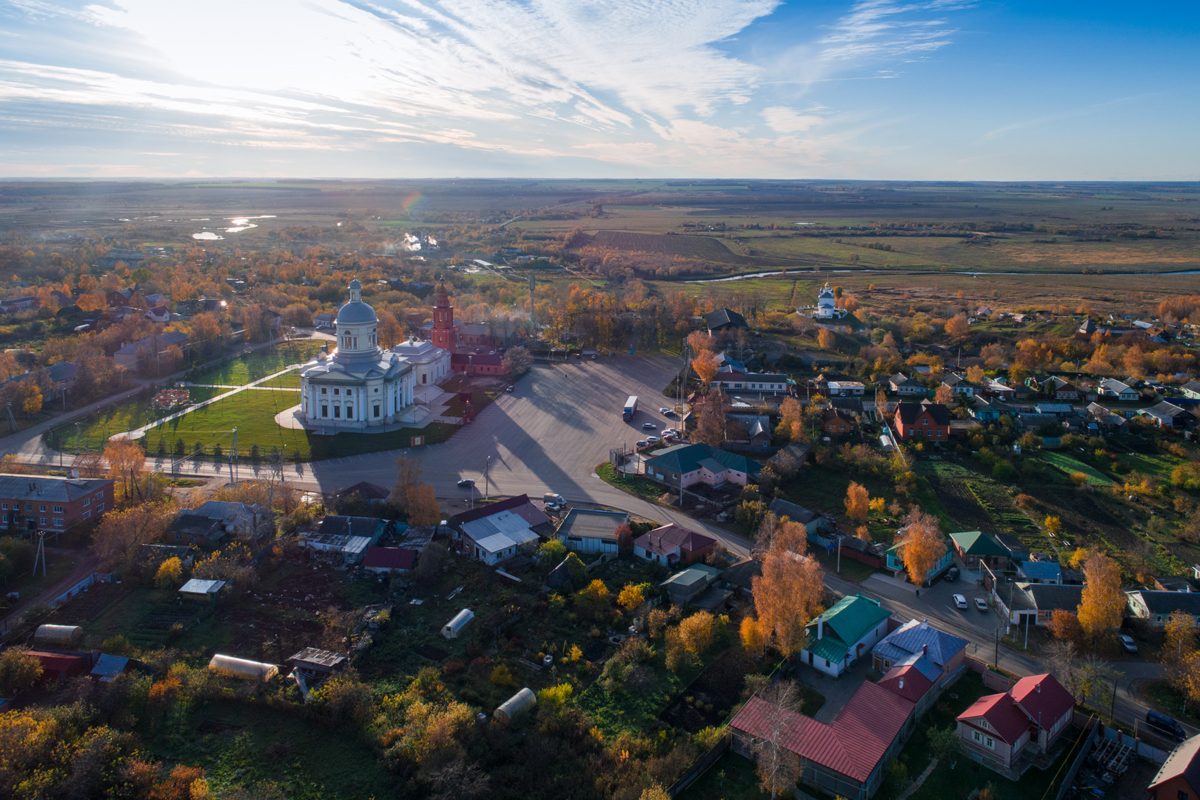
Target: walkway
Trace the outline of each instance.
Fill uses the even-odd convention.
[[[110,441],[130,439],[135,441],[141,438],[150,430],[180,418],[190,413],[249,389],[255,388],[260,384],[288,373],[299,368],[300,364],[293,364],[282,370],[264,377],[245,385],[236,387],[231,391],[225,392],[207,400],[191,405],[184,409],[157,420],[152,423],[133,430],[114,434],[109,437]],[[275,387],[267,387],[273,390]]]
[[[299,392],[302,390],[298,387],[277,387],[255,386],[249,385],[245,386],[189,383],[184,382],[179,384],[181,386],[199,388],[243,389],[241,388],[263,391],[284,391]]]

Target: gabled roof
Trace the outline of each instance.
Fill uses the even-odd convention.
[[[968,645],[967,640],[940,630],[932,626],[925,620],[914,619],[888,634],[873,648],[873,653],[895,664],[914,654],[923,654],[940,669],[948,663]]]
[[[575,536],[585,538],[595,538],[616,541],[618,529],[630,521],[628,512],[573,508],[557,529],[558,536]]]
[[[974,720],[982,718],[988,722],[989,728],[1000,738],[1012,746],[1029,728],[1029,720],[1008,694],[994,694],[981,697],[964,712],[958,716],[958,720]]]
[[[826,637],[831,630],[844,644],[852,645],[883,621],[891,616],[891,612],[883,609],[877,601],[856,594],[844,597],[828,609],[822,614]],[[818,621],[812,620],[807,626],[815,637]]]
[[[1170,754],[1147,788],[1152,789],[1172,779],[1182,777],[1195,790],[1200,789],[1200,754],[1200,735],[1190,738],[1179,744]]]
[[[761,470],[760,465],[743,456],[699,443],[678,445],[658,451],[658,455],[644,462],[647,470],[654,468],[667,470],[680,474],[687,474],[697,471],[701,466],[703,461],[710,459],[720,464],[722,468],[742,472],[750,476],[756,476]]]
[[[727,308],[720,308],[705,315],[705,323],[707,328],[711,330],[724,326],[729,325],[742,328],[748,328],[746,321],[744,316]]]
[[[1182,610],[1194,616],[1200,615],[1200,593],[1150,590],[1140,590],[1127,593],[1131,596],[1137,596],[1145,606],[1150,614],[1168,616],[1178,610]]]
[[[950,533],[949,535],[964,555],[985,556],[1008,556],[1009,552],[997,542],[988,534],[978,531]]]
[[[1082,601],[1082,585],[1028,584],[1017,584],[1031,599],[1033,607],[1039,611],[1067,610],[1074,613]]]
[[[392,548],[371,546],[367,548],[362,566],[367,568],[411,570],[415,563],[417,551],[405,548]]]
[[[911,425],[921,416],[923,412],[928,411],[935,423],[939,425],[949,425],[951,418],[950,410],[944,405],[939,403],[920,404],[916,403],[899,402],[896,407],[896,412],[899,416],[902,423],[906,425]]]
[[[1056,562],[1032,561],[1028,561],[1021,564],[1018,568],[1021,573],[1027,578],[1039,580],[1057,580],[1061,578],[1062,571],[1060,565]]]
[[[551,521],[545,514],[532,505],[527,495],[523,494],[509,499],[492,503],[458,514],[451,518],[450,522],[457,526],[498,513],[505,510],[511,510],[523,517],[533,525]]]
[[[793,503],[775,497],[768,505],[768,509],[779,517],[787,517],[791,520],[803,524],[807,524],[820,516],[813,511]]]
[[[373,538],[378,525],[385,524],[384,519],[370,517],[332,515],[327,515],[317,523],[317,534],[323,536],[331,535],[336,536],[343,535]]]
[[[338,492],[337,497],[341,498],[356,495],[366,500],[386,500],[390,495],[389,490],[384,487],[365,481],[361,481]]]
[[[761,575],[762,562],[752,558],[746,558],[725,569],[722,573],[723,580],[732,585],[747,589],[751,588],[753,578]]]
[[[211,580],[192,578],[185,583],[178,591],[181,593],[194,594],[213,594],[217,593],[226,585],[226,581],[216,580]]]
[[[894,694],[915,704],[932,688],[933,682],[914,664],[892,667],[879,681],[878,685]]]
[[[21,499],[38,500],[42,502],[61,501],[74,501],[113,484],[113,481],[106,479],[74,479],[44,476],[12,474],[0,474],[0,494],[9,499]]]
[[[1009,693],[1022,710],[1028,715],[1029,719],[1047,730],[1052,728],[1057,721],[1072,710],[1075,704],[1073,696],[1049,673],[1024,677],[1009,689]]]
[[[695,532],[678,525],[671,523],[652,530],[637,538],[634,543],[636,547],[640,547],[645,551],[659,555],[667,555],[680,548],[690,552],[694,552],[715,542],[713,538]]]

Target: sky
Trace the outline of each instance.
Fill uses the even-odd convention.
[[[328,177],[753,178],[912,180],[1200,180],[1200,3],[981,0],[361,0],[0,0],[0,178]]]

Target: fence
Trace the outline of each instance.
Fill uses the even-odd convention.
[[[1014,681],[993,670],[988,663],[970,655],[964,657],[964,665],[981,676],[981,680],[986,688],[1001,692],[1006,692],[1014,685]]]
[[[843,547],[841,551],[841,558],[854,560],[877,569],[882,569],[886,563],[883,557],[864,553]]]
[[[1075,777],[1089,754],[1102,726],[1094,716],[1087,720],[1082,746],[1065,775],[1056,796],[1056,800],[1062,800],[1071,787]]]
[[[1103,732],[1104,739],[1116,742],[1121,745],[1134,747],[1137,755],[1150,759],[1158,763],[1163,763],[1171,752],[1154,747],[1146,742],[1105,725]]]
[[[595,560],[589,564],[585,565],[588,572],[618,558],[618,554],[613,552],[604,552]]]
[[[60,605],[86,589],[96,583],[107,583],[111,582],[111,573],[92,573],[67,590],[67,591],[46,603],[52,608]]]
[[[733,737],[727,729],[725,734],[709,752],[699,758],[695,764],[682,776],[671,785],[667,791],[671,797],[675,797],[688,788],[706,772],[721,756],[730,746]]]

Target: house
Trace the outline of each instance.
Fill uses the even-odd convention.
[[[772,439],[769,417],[765,415],[727,414],[726,419],[737,426],[744,426],[745,430],[744,438],[734,433],[735,428],[731,427],[727,435],[727,443],[738,443],[750,448],[765,449],[770,447]]]
[[[1029,583],[1040,584],[1049,584],[1062,585],[1062,570],[1059,563],[1048,561],[1027,561],[1017,565],[1017,575]]]
[[[555,536],[553,521],[524,494],[519,496],[461,513],[451,518],[450,525],[459,534],[461,551],[468,556],[489,564],[496,564],[517,554],[519,548]]]
[[[1115,413],[1098,403],[1092,403],[1087,406],[1087,413],[1098,426],[1105,429],[1115,429],[1123,427],[1127,425],[1128,421],[1125,417]]]
[[[779,498],[775,498],[768,504],[768,510],[775,514],[778,519],[785,518],[805,526],[809,541],[827,548],[834,540],[821,537],[813,538],[829,526],[828,518],[816,512]]]
[[[1200,797],[1200,739],[1199,735],[1190,738],[1179,744],[1168,756],[1148,786],[1148,790],[1151,800],[1195,800]]]
[[[744,316],[727,308],[721,308],[704,315],[704,324],[709,334],[713,335],[725,331],[749,330]]]
[[[331,330],[336,327],[335,323],[336,313],[327,313],[314,314],[313,318],[314,328],[318,330],[328,329]]]
[[[176,331],[152,335],[118,349],[114,354],[113,358],[116,365],[130,370],[138,368],[140,358],[144,359],[153,364],[172,347],[187,347],[188,337],[186,333]]]
[[[762,562],[754,558],[745,558],[728,567],[721,573],[722,580],[730,587],[736,590],[745,598],[752,599],[752,593],[753,579],[761,575]]]
[[[911,700],[889,691],[889,687],[869,682],[864,682],[829,724],[770,703],[758,696],[752,697],[729,724],[735,753],[754,760],[754,741],[771,736],[781,728],[783,745],[800,759],[800,783],[814,787],[829,795],[854,800],[867,800],[879,789],[888,766],[912,729],[916,706]]]
[[[647,561],[653,561],[664,565],[689,564],[702,560],[716,548],[716,540],[706,535],[694,532],[676,524],[672,523],[652,530],[634,540],[634,555]]]
[[[1115,399],[1122,402],[1136,402],[1139,398],[1138,392],[1133,388],[1123,382],[1110,378],[1099,381],[1097,388],[1097,396],[1104,398]],[[1196,396],[1200,397],[1200,393]]]
[[[824,433],[832,438],[838,438],[855,430],[855,420],[848,414],[842,411],[834,409],[829,409],[822,413],[822,429]]]
[[[897,575],[906,571],[903,555],[903,549],[907,542],[901,540],[887,550],[885,556],[886,568],[893,571]],[[930,582],[950,566],[953,561],[953,550],[947,546],[945,554],[926,572],[926,583]]]
[[[339,555],[346,565],[362,562],[368,549],[380,540],[387,528],[387,521],[376,517],[327,515],[318,521],[312,532],[301,532],[300,544],[314,551]]]
[[[905,376],[903,373],[898,373],[889,379],[889,386],[890,390],[900,396],[924,396],[927,392],[926,387],[921,383]]]
[[[1051,416],[1057,419],[1063,419],[1074,415],[1074,409],[1070,404],[1064,403],[1046,403],[1045,402],[1035,404],[1034,409],[1035,414],[1046,416]]]
[[[225,580],[210,580],[191,578],[178,590],[178,594],[181,599],[213,603],[228,584]]]
[[[777,394],[783,394],[787,392],[791,382],[786,375],[770,373],[746,373],[731,369],[719,371],[712,381],[712,386],[720,388],[727,393],[738,391]]]
[[[90,520],[97,520],[114,506],[114,481],[106,479],[86,479],[27,475],[0,474],[0,533],[30,530],[62,531]]]
[[[1192,616],[1200,624],[1200,593],[1192,592],[1138,590],[1127,592],[1128,606],[1134,617],[1146,620],[1154,627],[1160,629],[1164,628],[1171,615],[1177,611],[1181,611]]]
[[[362,561],[362,566],[365,570],[377,573],[409,572],[414,568],[418,555],[416,549],[372,546],[367,548]]]
[[[256,541],[274,533],[274,513],[264,506],[224,501],[208,501],[196,509],[180,511],[167,534],[174,544],[214,548],[230,536],[249,541]]]
[[[976,569],[980,563],[985,563],[993,569],[1002,569],[1008,566],[1009,551],[1001,545],[991,535],[978,531],[951,533],[949,537],[954,549],[969,569]]]
[[[856,381],[828,381],[826,385],[829,397],[862,397],[865,393],[865,387],[863,383]]]
[[[1193,380],[1183,384],[1180,388],[1180,390],[1185,397],[1192,399],[1200,399],[1200,381]]]
[[[937,403],[921,404],[905,402],[899,402],[896,407],[894,420],[897,436],[902,440],[910,440],[918,436],[937,442],[943,442],[948,439],[951,419],[950,411],[945,405]]]
[[[390,491],[385,487],[365,481],[361,481],[343,489],[335,495],[337,500],[343,501],[355,498],[373,504],[386,503],[390,496]]]
[[[871,649],[886,633],[891,612],[883,609],[878,601],[857,594],[844,597],[807,625],[805,643],[799,654],[799,660],[824,673],[837,677]]]
[[[77,675],[86,675],[92,668],[91,658],[71,653],[66,653],[29,650],[25,654],[38,660],[42,668],[41,682],[62,681]]]
[[[1174,428],[1185,427],[1190,415],[1182,408],[1167,401],[1163,401],[1149,408],[1138,409],[1136,414],[1150,420],[1152,424],[1158,427]]]
[[[0,300],[0,311],[7,314],[15,313],[37,307],[38,303],[36,296],[23,296]]]
[[[659,451],[644,463],[645,476],[674,488],[685,488],[699,482],[713,487],[731,483],[744,487],[762,471],[760,465],[743,456],[700,443],[675,445]]]
[[[1079,394],[1077,389],[1074,385],[1062,378],[1055,376],[1032,376],[1025,381],[1026,385],[1035,390],[1040,395],[1047,398],[1062,401],[1071,401],[1079,399]]]
[[[1000,378],[990,380],[984,388],[984,392],[1002,401],[1006,401],[1014,399],[1016,395],[1016,388],[1008,385]]]
[[[560,524],[555,535],[568,549],[583,552],[617,553],[619,548],[617,532],[623,526],[629,524],[630,516],[627,512],[573,508]]]
[[[1161,591],[1178,592],[1183,592],[1187,593],[1195,591],[1192,581],[1185,576],[1155,576],[1153,580],[1154,588]]]
[[[1046,753],[1066,729],[1071,720],[1075,703],[1072,695],[1049,673],[1022,678],[1005,693],[981,697],[957,718],[958,734],[969,755],[986,763],[991,762],[1009,769],[1025,751]]]
[[[218,548],[228,536],[222,524],[218,521],[188,510],[183,510],[177,514],[169,527],[166,535],[168,540],[180,546],[190,545],[210,550]]]
[[[673,604],[683,605],[694,599],[703,593],[721,577],[721,571],[711,566],[704,564],[695,564],[680,572],[674,574],[659,585],[670,597]]]
[[[942,385],[949,387],[955,396],[959,395],[967,397],[974,397],[976,393],[982,391],[982,387],[970,381],[964,376],[954,373],[948,373],[942,381]]]
[[[907,663],[916,656],[925,659],[937,669],[933,674],[922,668],[935,686],[942,687],[949,683],[963,667],[968,640],[942,631],[930,625],[927,620],[914,619],[887,634],[872,649],[873,668],[885,673],[896,666]]]
[[[1071,584],[1042,584],[1004,580],[996,583],[992,588],[992,596],[1005,618],[1012,624],[1043,626],[1050,625],[1054,612],[1060,610],[1076,613],[1082,598],[1083,585]]]
[[[968,411],[972,418],[981,423],[997,422],[1002,415],[1008,415],[1012,413],[1012,409],[997,400],[989,400],[976,394]]]
[[[170,322],[171,316],[170,310],[164,306],[155,306],[146,310],[143,316],[152,322],[160,324],[165,324]]]

